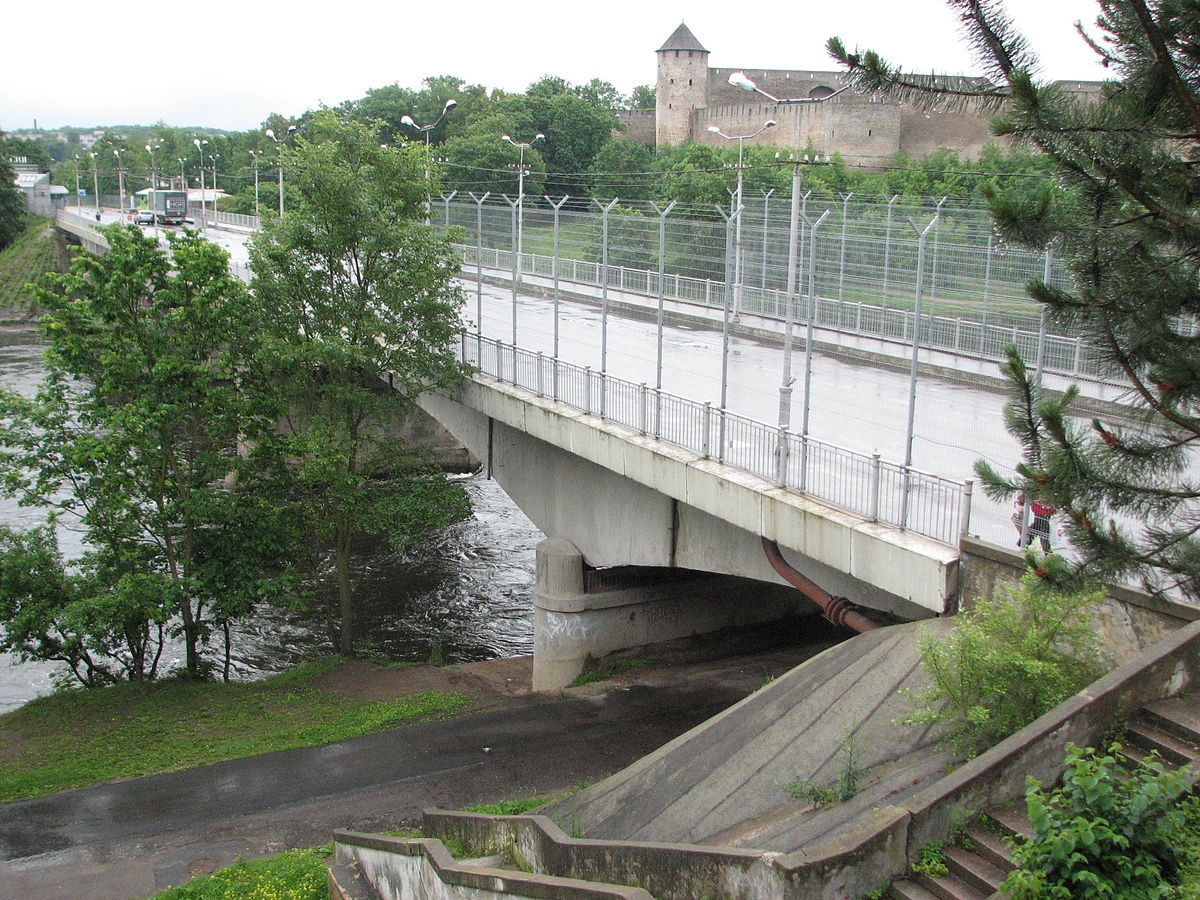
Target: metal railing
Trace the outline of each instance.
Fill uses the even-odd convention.
[[[771,483],[873,521],[911,531],[955,547],[969,527],[972,481],[960,482],[882,460],[879,456],[862,454],[681,397],[488,338],[464,330],[460,337],[459,358],[482,374],[567,405],[572,408],[755,475]]]
[[[962,357],[999,363],[1006,359],[1002,348],[1015,343],[1026,360],[1033,360],[1038,352],[1039,329],[1015,323],[986,322],[967,318],[921,313],[921,347]],[[878,339],[911,346],[917,317],[912,309],[885,308],[869,302],[817,297],[814,306],[813,326],[845,334]],[[1082,338],[1045,334],[1042,345],[1044,371],[1103,383],[1110,379]],[[660,281],[664,299],[715,309],[723,309],[727,287],[723,281],[666,273]],[[608,288],[656,301],[661,286],[658,272],[612,265],[608,267]],[[477,261],[494,276],[511,278],[513,252],[507,250],[456,244],[463,257],[463,276],[473,277]],[[782,321],[787,317],[789,298],[785,291],[742,286],[742,312]],[[557,267],[560,283],[602,288],[603,270],[599,263],[560,257]],[[553,278],[555,258],[523,252],[521,271],[525,277]],[[793,297],[791,315],[797,325],[807,325],[807,302],[805,297]]]

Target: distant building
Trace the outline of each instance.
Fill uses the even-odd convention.
[[[848,80],[843,72],[806,70],[765,70],[757,68],[709,68],[709,52],[683,23],[657,51],[656,109],[620,113],[628,139],[663,145],[693,141],[697,143],[725,143],[724,139],[708,130],[711,125],[730,135],[747,135],[757,130],[769,119],[778,123],[752,141],[803,150],[810,145],[820,154],[840,154],[848,163],[881,167],[899,151],[916,158],[946,147],[966,158],[976,158],[988,142],[996,139],[987,128],[992,115],[951,109],[925,109],[847,88]],[[728,82],[733,72],[744,72],[760,89],[780,99],[808,99],[803,103],[774,103],[758,92],[750,93]],[[1073,93],[1095,97],[1101,83],[1074,81],[1059,83]]]
[[[50,176],[46,173],[28,172],[18,172],[14,180],[15,184],[25,197],[26,207],[31,214],[39,216],[50,217],[55,214],[55,207],[51,192]]]

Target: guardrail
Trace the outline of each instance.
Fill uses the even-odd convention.
[[[878,454],[862,454],[701,403],[514,346],[464,330],[461,335],[458,357],[485,375],[692,452],[753,474],[781,487],[877,522],[914,532],[955,547],[969,527],[972,481],[960,482],[882,460]]]
[[[1109,382],[1098,361],[1081,339],[1047,334],[1015,324],[995,324],[964,318],[922,314],[920,323],[921,347],[971,359],[1004,362],[1003,346],[1015,343],[1026,360],[1035,361],[1041,340],[1044,371],[1099,382]],[[911,345],[917,318],[912,310],[881,307],[873,303],[818,297],[814,303],[813,326],[842,333]],[[660,275],[653,271],[608,265],[607,287],[657,300],[660,288],[665,299],[715,309],[724,309],[726,288],[725,282],[675,274]],[[788,316],[789,295],[784,291],[741,286],[741,312],[782,320]],[[473,275],[476,264],[511,276],[513,251],[456,244],[464,260],[464,275]],[[564,283],[603,288],[604,267],[599,263],[559,257],[556,277]],[[522,276],[555,277],[554,257],[522,252]],[[807,298],[797,296],[791,304],[794,323],[807,325]]]

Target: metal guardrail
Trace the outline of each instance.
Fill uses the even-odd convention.
[[[687,399],[494,340],[464,330],[458,352],[460,360],[474,366],[480,373],[673,445],[745,471],[771,483],[873,521],[911,531],[955,547],[969,527],[973,482],[959,482],[882,460],[878,454],[862,454]]]
[[[1047,334],[1015,324],[993,324],[965,318],[922,314],[920,321],[921,347],[966,358],[1001,363],[1006,359],[1002,348],[1014,343],[1027,361],[1035,359],[1041,339],[1044,371],[1099,382],[1109,382],[1098,361],[1081,339]],[[881,307],[874,303],[818,297],[814,305],[813,326],[845,334],[886,340],[911,346],[917,318],[912,310]],[[664,299],[715,309],[724,308],[726,289],[725,282],[667,273],[661,279]],[[635,294],[656,300],[661,286],[658,272],[608,265],[608,288]],[[784,291],[742,286],[741,312],[784,321],[788,314],[788,294]],[[603,287],[603,266],[599,263],[560,257],[557,268],[560,282],[593,287]],[[479,261],[482,267],[511,278],[513,251],[483,247]],[[522,275],[553,278],[555,266],[553,257],[522,252]],[[473,276],[480,250],[474,245],[455,244],[463,256],[464,275]],[[796,325],[807,324],[807,299],[799,296],[793,299],[791,314]]]

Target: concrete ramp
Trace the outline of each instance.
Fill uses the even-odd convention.
[[[724,843],[787,852],[850,824],[857,814],[889,803],[945,772],[942,754],[918,752],[934,743],[929,730],[893,724],[910,708],[899,692],[925,685],[916,646],[923,629],[939,635],[952,626],[949,619],[940,619],[889,627],[862,634],[822,652],[719,715],[688,732],[628,768],[574,796],[547,807],[544,813],[591,838],[680,843]],[[855,765],[867,767],[857,799],[820,810],[790,799],[782,786],[799,779],[831,785],[843,767],[848,746],[852,747]],[[818,827],[801,826],[802,818]]]

